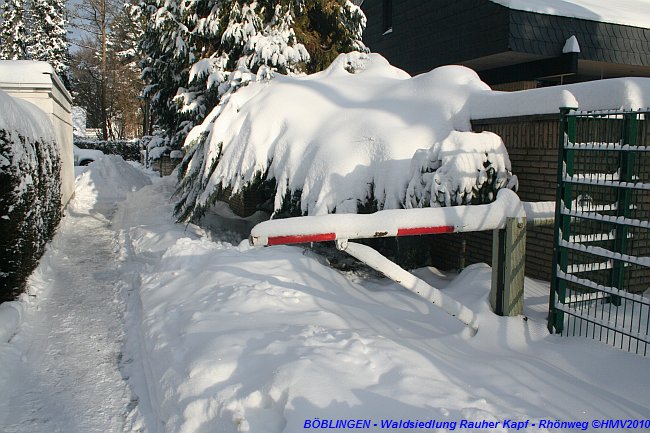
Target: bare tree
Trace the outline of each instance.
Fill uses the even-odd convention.
[[[70,12],[72,26],[76,29],[77,36],[71,41],[76,47],[72,53],[73,91],[77,104],[87,110],[89,123],[99,128],[103,139],[124,138],[128,136],[134,136],[140,132],[137,128],[140,124],[139,102],[137,98],[142,86],[137,70],[133,63],[133,48],[137,38],[132,32],[137,26],[130,13],[130,9],[117,0],[86,0],[76,4]]]

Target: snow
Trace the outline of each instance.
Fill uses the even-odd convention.
[[[72,106],[72,116],[73,132],[75,136],[82,137],[86,137],[87,112],[84,108],[77,106]]]
[[[13,337],[21,322],[24,312],[23,305],[19,302],[15,302],[5,302],[0,305],[0,344],[8,342]]]
[[[511,9],[565,17],[571,17],[601,22],[648,28],[650,24],[650,5],[648,0],[618,0],[614,2],[603,0],[491,0],[492,2],[503,5]]]
[[[143,137],[142,144],[146,145],[148,162],[150,162],[161,158],[165,153],[170,151],[169,143],[168,139],[165,138],[159,135],[152,136]]]
[[[48,63],[43,61],[21,60],[0,60],[0,83],[24,84],[28,84],[32,85],[36,84],[44,85],[48,87],[52,87],[52,77],[56,75],[52,66]]]
[[[82,432],[87,433],[121,432],[126,430],[128,413],[135,400],[119,369],[120,364],[129,360],[121,355],[125,336],[123,320],[125,306],[123,290],[127,287],[116,252],[115,233],[111,228],[111,216],[116,207],[114,190],[123,191],[142,186],[143,172],[132,168],[119,158],[107,157],[88,167],[88,171],[78,180],[76,194],[70,202],[55,236],[28,282],[28,292],[16,302],[0,304],[0,329],[6,329],[8,312],[24,310],[18,329],[9,332],[9,338],[0,337],[0,387],[3,397],[0,401],[0,431],[10,433]],[[15,320],[15,313],[8,318]]]
[[[459,66],[447,66],[413,77],[392,66],[378,54],[349,53],[339,56],[327,70],[312,75],[299,77],[276,74],[269,80],[259,80],[249,75],[250,83],[225,99],[187,136],[184,152],[189,160],[182,202],[198,214],[214,201],[220,191],[230,186],[234,195],[260,179],[276,181],[273,210],[293,214],[320,215],[330,213],[355,213],[362,209],[387,209],[449,206],[491,201],[500,188],[516,189],[517,184],[503,140],[493,133],[471,133],[471,120],[478,119],[559,113],[559,107],[572,107],[584,110],[637,109],[650,106],[650,78],[621,78],[514,92],[492,91],[472,70]],[[577,48],[569,37],[569,49]]]
[[[121,157],[116,155],[106,155],[92,163],[92,170],[86,170],[77,180],[77,189],[74,195],[88,204],[93,204],[97,197],[109,202],[114,201],[121,201],[125,199],[129,193],[137,190],[151,183],[150,178],[140,170],[127,163],[125,163]]]
[[[193,225],[174,224],[170,197],[176,186],[169,176],[148,184],[139,170],[115,157],[107,157],[88,166],[57,235],[31,281],[30,295],[19,299],[25,309],[24,320],[10,343],[0,342],[0,387],[7,398],[0,400],[0,429],[13,433],[68,432],[226,433],[247,431],[277,433],[303,431],[306,420],[372,420],[376,423],[407,420],[447,422],[447,427],[464,420],[500,422],[496,428],[471,430],[479,432],[515,432],[515,427],[503,427],[503,420],[540,420],[645,419],[649,413],[647,359],[586,339],[549,335],[546,329],[548,284],[527,280],[525,317],[496,317],[488,308],[491,268],[483,264],[469,266],[459,275],[446,275],[432,268],[418,269],[416,275],[478,314],[480,332],[470,339],[461,323],[401,287],[366,272],[344,273],[329,267],[326,259],[300,247],[251,248],[247,241],[230,243]],[[542,433],[569,433],[574,429],[527,427],[518,431]],[[405,429],[387,427],[381,431],[397,432]],[[125,200],[117,204],[115,190]]]
[[[33,141],[40,141],[44,139],[47,141],[54,141],[54,132],[52,124],[48,116],[41,110],[33,104],[18,98],[13,98],[5,92],[0,89],[0,104],[3,108],[0,111],[0,130],[8,131],[10,134],[17,132]],[[0,63],[0,77],[3,77],[1,67],[2,60]]]
[[[559,112],[559,107],[565,107],[578,108],[584,111],[598,110],[637,109],[650,107],[650,78],[628,77],[595,81],[512,92],[482,92],[471,95],[468,104],[472,119],[478,119],[543,114],[555,114]]]
[[[493,203],[483,205],[420,209],[397,209],[385,210],[369,214],[333,214],[270,220],[259,224],[251,232],[251,240],[254,245],[268,245],[268,238],[296,235],[308,235],[331,233],[335,235],[333,239],[342,240],[391,236],[397,236],[399,231],[425,227],[450,227],[456,232],[486,231],[505,227],[506,218],[525,216],[523,207],[515,193],[509,190],[501,190]]]
[[[412,78],[377,54],[350,53],[341,55],[325,71],[304,77],[288,77],[277,74],[271,81],[254,82],[239,90],[214,110],[199,127],[194,128],[186,140],[187,155],[201,134],[208,134],[206,149],[190,165],[190,170],[199,170],[207,186],[197,200],[199,206],[209,203],[218,186],[231,186],[235,194],[259,176],[277,180],[274,210],[281,209],[289,193],[300,193],[301,212],[311,215],[331,213],[355,213],[359,205],[376,199],[379,209],[428,206],[470,201],[480,187],[479,182],[491,179],[486,173],[486,153],[501,187],[509,180],[510,163],[502,141],[494,134],[472,134],[465,105],[472,94],[490,91],[474,71],[460,66],[442,67]],[[442,163],[447,167],[436,177],[430,172]],[[214,172],[211,162],[216,158],[220,158]],[[459,143],[463,145],[463,153],[456,151]]]
[[[82,149],[73,144],[73,149],[74,159],[75,165],[80,165],[81,162],[86,161],[94,161],[102,158],[105,154],[101,151],[96,149]]]
[[[579,44],[577,39],[575,35],[574,35],[567,39],[563,48],[562,53],[579,53],[581,52]]]

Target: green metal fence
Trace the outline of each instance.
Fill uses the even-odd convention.
[[[650,128],[647,121],[650,110],[632,111],[582,112],[563,108],[561,115],[554,252],[550,302],[549,331],[567,335],[593,338],[625,350],[644,355],[650,354],[650,299],[644,295],[650,285]]]

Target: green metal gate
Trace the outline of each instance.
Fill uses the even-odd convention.
[[[562,108],[559,143],[559,155],[554,248],[548,330],[566,335],[578,335],[596,339],[628,351],[645,355],[650,354],[650,299],[643,294],[650,287],[650,129],[647,120],[650,110],[632,111],[581,112]]]

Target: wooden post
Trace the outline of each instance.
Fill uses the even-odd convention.
[[[505,229],[494,230],[492,261],[493,266],[490,299],[491,308],[499,316],[514,316],[523,314],[525,250],[526,238],[526,218],[521,218],[508,218]]]

